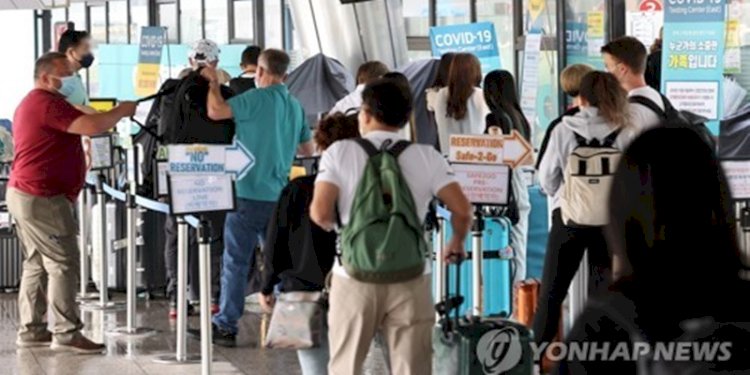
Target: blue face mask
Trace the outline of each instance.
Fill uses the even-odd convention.
[[[70,76],[64,77],[59,78],[62,84],[57,90],[60,94],[66,97],[72,95],[76,90],[78,85],[77,78],[74,74]]]

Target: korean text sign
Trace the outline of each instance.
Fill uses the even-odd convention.
[[[726,0],[666,0],[664,10],[665,19],[662,64],[662,90],[678,109],[689,111],[715,121],[721,118],[722,87],[724,64]],[[708,126],[716,130],[716,122]]]

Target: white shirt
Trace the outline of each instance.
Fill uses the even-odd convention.
[[[422,221],[426,217],[430,203],[440,190],[455,181],[452,171],[445,159],[433,147],[426,145],[413,144],[400,156],[399,161],[402,173],[412,193],[418,216]],[[316,182],[327,182],[339,187],[338,204],[341,223],[346,226],[349,221],[351,209],[357,188],[364,172],[368,157],[365,151],[355,141],[348,140],[337,142],[330,146],[322,155]],[[381,131],[373,131],[364,136],[379,148],[385,140],[389,139],[395,142],[402,139],[397,133]],[[336,260],[333,271],[338,275],[348,277],[341,263]],[[428,275],[431,271],[430,262],[426,262],[424,273]]]
[[[446,154],[449,152],[449,144],[450,136],[454,134],[483,134],[485,129],[485,118],[490,112],[485,101],[483,92],[480,88],[475,88],[474,92],[468,101],[466,116],[460,120],[447,116],[447,111],[449,95],[448,87],[444,87],[437,92],[434,96],[432,94],[428,95],[427,105],[429,110],[434,112],[438,135],[440,142],[441,153]]]
[[[630,107],[631,121],[636,128],[644,131],[659,125],[662,121],[662,119],[659,115],[643,105],[630,103]],[[649,99],[658,105],[663,111],[665,108],[661,94],[657,91],[649,86],[645,86],[630,91],[628,94],[629,97],[636,96],[641,96]]]
[[[334,106],[329,112],[329,114],[333,114],[338,112],[345,113],[350,109],[354,108],[358,110],[362,105],[362,94],[365,88],[365,84],[359,84],[355,89],[355,90],[337,102]]]

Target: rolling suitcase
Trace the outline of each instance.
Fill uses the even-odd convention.
[[[483,267],[486,277],[483,288],[484,316],[508,316],[511,311],[511,288],[513,276],[511,266],[513,255],[509,246],[511,223],[506,217],[484,217],[482,235]],[[463,262],[461,273],[461,287],[460,294],[465,297],[463,302],[459,309],[459,314],[464,315],[468,313],[473,302],[473,297],[471,287],[472,269],[471,262]],[[445,242],[452,237],[451,227],[443,219],[442,226],[443,230],[439,231],[437,235],[442,235]],[[471,249],[472,239],[470,235],[466,240],[465,249]],[[434,295],[436,300],[443,296]],[[439,284],[439,279],[433,281]],[[470,259],[473,252],[469,252]],[[438,277],[437,272],[433,277]]]
[[[9,226],[0,227],[0,290],[11,291],[17,290],[20,284],[22,270],[23,254],[20,242],[13,228]],[[9,219],[6,212],[1,212],[0,216]]]
[[[464,302],[464,297],[458,294],[452,296],[448,293],[450,281],[448,267],[444,269],[446,294],[441,302],[436,306],[440,319],[433,332],[433,375],[481,375],[490,374],[531,375],[533,370],[533,353],[531,346],[532,337],[529,329],[518,323],[503,319],[486,319],[479,317],[459,318],[459,308]],[[462,279],[460,275],[463,265],[454,266],[456,275],[454,275],[456,291],[461,290]]]

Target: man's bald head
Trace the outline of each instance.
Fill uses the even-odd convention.
[[[35,64],[34,76],[35,80],[39,80],[44,73],[49,74],[63,76],[67,76],[73,74],[72,68],[70,67],[65,54],[56,52],[48,52],[38,58]]]

